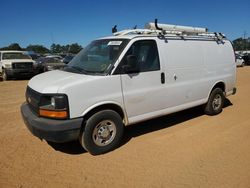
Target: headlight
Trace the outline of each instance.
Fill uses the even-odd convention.
[[[62,94],[57,94],[59,95],[43,95],[41,98],[39,106],[39,115],[43,117],[46,117],[58,119],[64,119],[68,118],[69,114],[68,103],[68,99],[66,95]]]
[[[5,68],[12,68],[12,65],[10,64],[5,64]]]
[[[54,67],[49,65],[48,67],[47,65],[47,70],[54,70]]]
[[[51,104],[54,108],[56,106],[55,102],[56,103],[55,101],[55,97],[51,97]]]

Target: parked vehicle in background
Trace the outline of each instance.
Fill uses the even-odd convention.
[[[236,66],[239,67],[243,67],[245,64],[245,62],[241,55],[237,54],[235,55],[236,57]]]
[[[59,69],[63,69],[63,68],[65,65],[66,64],[60,61],[60,60],[56,58],[45,57],[41,57],[37,59],[35,63],[36,71],[36,73],[40,73],[53,70]]]
[[[242,57],[245,63],[245,65],[250,65],[250,54],[244,54]]]
[[[66,56],[62,59],[62,61],[63,63],[68,64],[74,57],[74,55],[68,55]]]
[[[41,58],[41,55],[36,53],[32,51],[27,51],[24,53],[28,55],[34,60],[37,60],[40,56]]]
[[[46,58],[52,58],[61,60],[62,58],[62,56],[58,55],[47,55]]]
[[[10,78],[29,77],[33,76],[34,74],[34,62],[30,56],[24,53],[26,52],[22,51],[0,51],[0,73],[1,75],[3,80],[9,80]]]

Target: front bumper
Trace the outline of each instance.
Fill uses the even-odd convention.
[[[80,134],[80,131],[83,119],[81,118],[72,119],[66,120],[58,120],[50,119],[39,117],[31,111],[27,103],[23,103],[21,106],[21,113],[25,124],[32,134],[37,137],[48,141],[60,143],[67,142],[75,140],[77,140]]]
[[[36,72],[32,69],[15,69],[9,68],[11,69],[7,68],[9,69],[5,69],[7,75],[11,77],[16,77],[29,76],[33,76],[35,73]]]

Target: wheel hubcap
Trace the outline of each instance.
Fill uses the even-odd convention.
[[[212,106],[214,110],[218,110],[221,106],[222,102],[222,98],[221,95],[217,94],[214,98],[213,103],[212,101]]]
[[[104,120],[97,124],[97,125],[94,129],[92,136],[92,138],[95,144],[99,146],[105,146],[109,144],[114,140],[116,133],[116,127],[114,122],[109,120]]]

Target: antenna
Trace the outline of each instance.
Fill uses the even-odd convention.
[[[115,25],[112,29],[112,33],[116,33],[117,31],[117,25]]]
[[[245,50],[246,52],[247,48],[247,41],[246,37],[247,33],[248,32],[244,31],[243,36],[243,42],[244,46],[243,44],[243,50]]]

